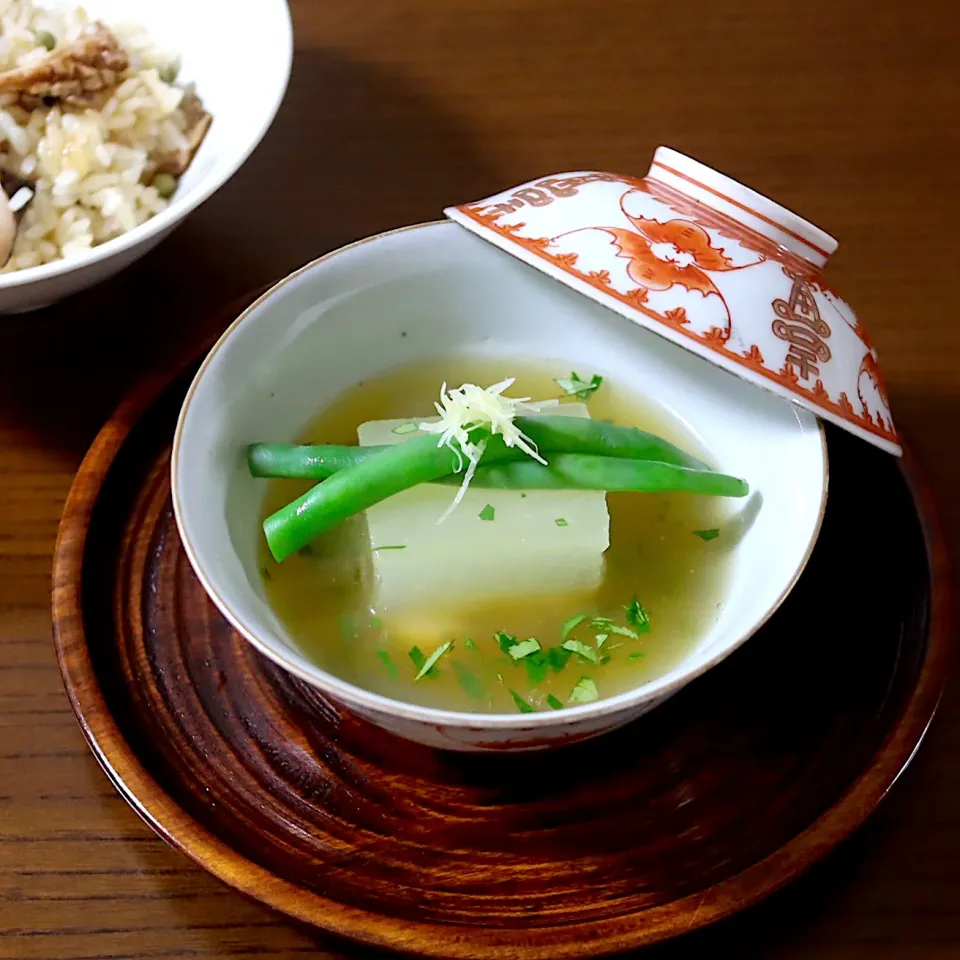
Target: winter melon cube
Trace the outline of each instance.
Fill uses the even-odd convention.
[[[603,556],[609,545],[609,519],[604,492],[585,491],[510,491],[470,488],[459,505],[441,525],[437,523],[456,493],[455,486],[423,484],[387,499],[366,511],[376,584],[375,606],[381,616],[407,609],[428,606],[452,608],[494,598],[528,597],[564,594],[588,595],[601,584],[604,566]],[[411,420],[393,419],[362,423],[357,430],[360,445],[401,443],[421,434],[411,429]],[[552,409],[550,414],[589,417],[585,404],[571,402]]]

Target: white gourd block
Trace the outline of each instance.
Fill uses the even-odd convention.
[[[458,507],[441,525],[437,523],[455,495],[457,487],[425,483],[387,499],[366,511],[376,584],[376,609],[381,616],[427,605],[449,609],[493,598],[528,597],[573,593],[586,595],[601,585],[605,553],[609,545],[609,516],[603,491],[530,491],[523,497],[519,491],[469,489]],[[412,421],[401,419],[364,422],[357,428],[360,446],[400,443],[423,434],[416,432],[396,434],[393,430]],[[549,410],[550,415],[589,416],[586,405],[572,402]],[[488,504],[494,509],[494,520],[483,520],[478,516]]]

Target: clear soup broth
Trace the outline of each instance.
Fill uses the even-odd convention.
[[[302,651],[323,669],[361,687],[395,699],[447,710],[496,713],[555,709],[616,695],[662,676],[678,664],[716,620],[723,601],[728,556],[723,527],[730,507],[725,499],[684,494],[608,493],[609,545],[602,558],[602,578],[597,589],[500,596],[462,603],[456,596],[434,596],[403,610],[402,616],[377,607],[376,577],[364,517],[358,517],[319,538],[309,547],[278,565],[262,543],[261,570],[269,603]],[[541,400],[562,394],[553,378],[570,377],[569,369],[502,358],[461,356],[398,368],[354,387],[317,415],[297,442],[357,444],[357,426],[366,421],[432,417],[441,384],[475,383],[485,386],[511,376],[517,379],[507,394]],[[618,383],[606,380],[588,400],[589,417],[648,430],[709,461],[709,457],[676,416]],[[263,506],[263,518],[311,487],[311,481],[269,480]],[[514,642],[536,638],[540,651],[516,659],[508,651]],[[454,641],[427,674],[417,679],[426,658],[447,641]],[[469,545],[449,562],[469,563]],[[541,494],[510,491],[498,495],[519,498]],[[457,487],[443,487],[451,500]]]

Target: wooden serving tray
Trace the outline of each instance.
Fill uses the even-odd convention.
[[[400,741],[363,722],[262,658],[224,622],[194,577],[178,538],[169,495],[169,443],[194,366],[167,382],[145,383],[120,407],[98,436],[79,471],[64,512],[55,558],[53,605],[56,644],[65,685],[91,749],[123,797],[161,837],[234,888],[300,920],[357,941],[431,957],[548,960],[600,956],[668,938],[731,915],[773,892],[830,851],[866,818],[908,763],[933,716],[945,677],[950,631],[945,550],[931,503],[909,459],[903,464],[838,431],[829,430],[830,496],[822,532],[808,568],[781,610],[742,649],[653,713],[600,739],[546,754],[489,757],[447,754]]]

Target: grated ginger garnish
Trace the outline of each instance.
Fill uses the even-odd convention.
[[[460,503],[470,484],[486,446],[486,440],[474,441],[470,440],[470,432],[481,428],[493,435],[501,435],[507,447],[516,447],[545,466],[548,462],[541,457],[534,443],[513,422],[518,415],[538,413],[543,407],[557,405],[556,399],[533,403],[530,398],[513,398],[504,396],[503,392],[515,383],[515,378],[508,378],[487,388],[482,388],[474,384],[465,384],[449,391],[445,382],[440,390],[440,402],[434,404],[440,419],[436,423],[425,422],[418,425],[422,432],[439,434],[438,447],[446,446],[454,452],[458,460],[457,473],[462,469],[466,458],[467,466],[462,483],[453,501],[437,522],[442,523]]]

